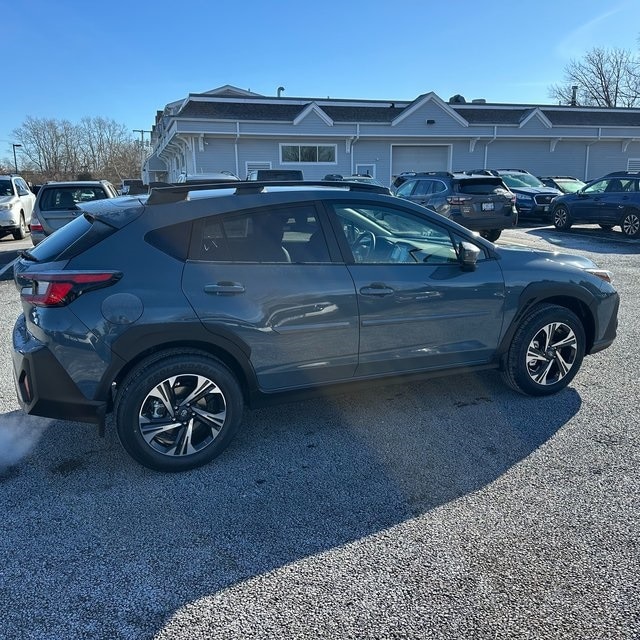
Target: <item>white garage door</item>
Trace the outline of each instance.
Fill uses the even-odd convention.
[[[394,145],[392,148],[392,175],[396,176],[405,171],[445,171],[449,170],[449,165],[450,147],[446,145],[438,146],[434,145],[424,146],[400,146]]]

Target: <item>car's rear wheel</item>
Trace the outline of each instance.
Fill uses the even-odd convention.
[[[572,223],[571,217],[569,211],[566,206],[560,205],[554,210],[553,215],[553,223],[556,229],[562,231],[568,230],[571,227]]]
[[[513,389],[525,394],[539,396],[555,393],[566,387],[574,377],[580,368],[585,352],[585,334],[583,325],[577,315],[565,307],[549,304],[539,304],[528,313],[516,331],[508,351],[503,373],[506,381]]]
[[[640,234],[640,214],[634,211],[630,211],[625,213],[621,222],[621,228],[624,235],[631,238],[637,238]]]
[[[27,226],[25,221],[24,212],[20,212],[20,221],[18,229],[12,233],[14,240],[21,240],[25,238],[27,234]]]
[[[482,237],[492,242],[497,241],[501,235],[502,231],[501,229],[495,229],[482,231],[479,233]]]
[[[599,226],[604,230],[610,230],[612,229],[614,225],[600,223]]]
[[[202,353],[173,350],[138,366],[123,382],[117,396],[115,409],[117,432],[123,446],[136,461],[149,468],[162,471],[184,471],[208,463],[225,449],[239,428],[243,407],[243,396],[236,378],[223,363]]]

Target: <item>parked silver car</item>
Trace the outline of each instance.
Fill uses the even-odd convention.
[[[31,218],[34,205],[36,198],[23,178],[15,175],[1,175],[0,180],[0,238],[12,233],[14,239],[19,240],[25,238]]]
[[[84,181],[48,182],[39,189],[31,219],[31,236],[33,244],[36,245],[46,237],[65,225],[78,216],[80,212],[79,205],[90,201],[115,197],[119,195],[115,187],[109,182],[105,180]]]

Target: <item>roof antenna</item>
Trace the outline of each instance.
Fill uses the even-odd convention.
[[[279,98],[281,97],[281,93],[286,89],[282,86],[279,86],[277,89],[277,97]]]

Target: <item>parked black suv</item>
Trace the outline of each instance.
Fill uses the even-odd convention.
[[[474,169],[467,173],[474,174],[493,175],[501,178],[507,186],[516,196],[516,207],[520,218],[525,219],[529,218],[546,220],[550,219],[551,201],[557,196],[563,194],[560,190],[553,187],[546,186],[535,176],[523,169]]]
[[[140,463],[154,469],[180,471],[209,462],[225,448],[240,425],[244,405],[257,406],[272,398],[289,399],[312,390],[326,394],[332,385],[411,374],[432,375],[490,368],[501,368],[507,383],[520,392],[541,396],[562,390],[577,373],[584,355],[607,348],[615,338],[618,297],[608,274],[583,257],[498,247],[428,209],[389,195],[388,189],[369,184],[310,182],[298,186],[242,181],[234,184],[153,188],[149,196],[116,198],[78,204],[84,213],[20,257],[13,271],[24,309],[13,330],[13,365],[19,403],[30,414],[105,424],[106,413],[113,412],[118,435],[125,449]]]
[[[559,230],[568,230],[574,223],[584,223],[597,224],[604,229],[610,230],[615,226],[620,226],[623,234],[631,239],[640,237],[640,172],[621,171],[612,173],[591,182],[575,193],[562,196],[554,200],[552,216],[554,226]]]
[[[395,195],[429,207],[440,214],[470,229],[478,231],[485,238],[493,242],[499,238],[503,229],[515,227],[518,218],[515,206],[515,197],[505,185],[500,177],[480,175],[468,175],[464,173],[436,172],[404,174],[402,183],[395,189]]]

